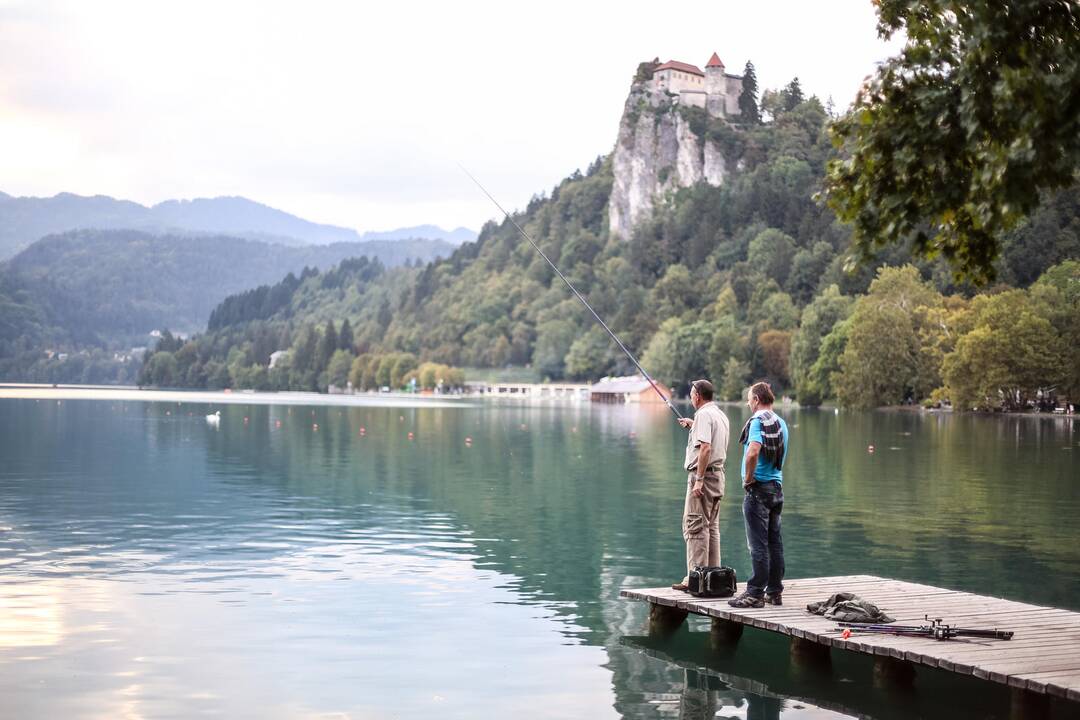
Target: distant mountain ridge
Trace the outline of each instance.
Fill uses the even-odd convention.
[[[149,207],[133,202],[102,195],[82,196],[64,192],[49,198],[16,197],[0,192],[0,261],[11,257],[46,235],[86,229],[131,229],[156,234],[182,235],[195,234],[224,235],[288,245],[322,245],[373,240],[424,239],[441,238],[454,245],[476,238],[476,234],[462,227],[448,232],[431,225],[362,235],[354,229],[312,222],[275,208],[238,196],[165,201]]]
[[[466,242],[473,242],[478,238],[478,233],[465,227],[459,227],[449,231],[434,225],[427,224],[387,231],[371,231],[363,233],[361,240],[395,240],[416,238],[441,239],[455,245],[460,245]]]

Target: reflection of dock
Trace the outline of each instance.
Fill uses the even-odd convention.
[[[828,653],[830,646],[875,656],[875,672],[894,677],[913,677],[912,665],[918,664],[1001,683],[1014,689],[1014,704],[1032,706],[1037,711],[1048,695],[1080,701],[1080,613],[1033,605],[867,575],[793,580],[785,582],[784,605],[752,609],[730,608],[726,598],[697,598],[669,588],[622,590],[622,597],[650,602],[654,622],[670,626],[679,624],[688,612],[713,617],[735,638],[743,625],[791,636],[794,651]],[[806,605],[842,591],[851,591],[880,606],[900,624],[925,625],[924,615],[944,617],[954,627],[999,628],[1016,632],[1012,641],[966,638],[941,641],[928,638],[858,633],[845,640],[835,622],[806,612]]]
[[[683,657],[650,636],[637,637],[625,636],[619,639],[622,645],[636,650],[647,656],[684,669],[686,681],[682,694],[705,691],[722,695],[727,691],[745,697],[748,706],[746,716],[757,718],[780,718],[784,708],[796,703],[805,708],[820,711],[813,713],[816,717],[825,717],[837,713],[850,717],[870,717],[840,702],[810,696],[797,690],[775,690],[765,683],[734,673],[716,669],[703,662],[706,658]],[[722,696],[716,704],[740,705],[740,699],[736,697],[725,702]],[[708,715],[711,720],[716,714]]]

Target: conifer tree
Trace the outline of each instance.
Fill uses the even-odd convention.
[[[316,362],[314,369],[318,372],[326,369],[333,352],[337,349],[338,343],[338,336],[332,320],[327,323],[326,328],[317,345]]]
[[[798,77],[795,77],[784,89],[782,92],[784,103],[784,108],[787,112],[792,110],[804,101],[804,97]]]
[[[305,325],[302,329],[293,347],[292,358],[292,368],[299,373],[307,371],[313,363],[316,355],[316,347],[317,339],[310,325]]]
[[[759,124],[761,120],[757,99],[757,84],[755,68],[748,59],[744,69],[742,88],[738,101],[741,122],[748,124]]]
[[[338,348],[344,350],[351,352],[355,352],[354,347],[354,335],[348,318],[346,318],[341,327],[338,338]]]

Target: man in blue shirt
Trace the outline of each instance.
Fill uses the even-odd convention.
[[[757,382],[748,390],[747,403],[752,413],[741,433],[740,442],[744,447],[742,466],[742,476],[745,493],[743,508],[748,546],[751,555],[752,573],[742,594],[729,601],[729,605],[739,608],[761,608],[765,603],[781,605],[785,566],[781,533],[781,513],[783,505],[782,472],[788,446],[788,429],[786,423],[772,411],[775,396],[767,382]]]

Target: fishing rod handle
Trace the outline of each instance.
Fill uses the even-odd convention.
[[[1014,632],[1010,631],[971,629],[958,628],[952,630],[952,634],[974,637],[978,637],[995,639],[1008,640],[1012,639]]]

